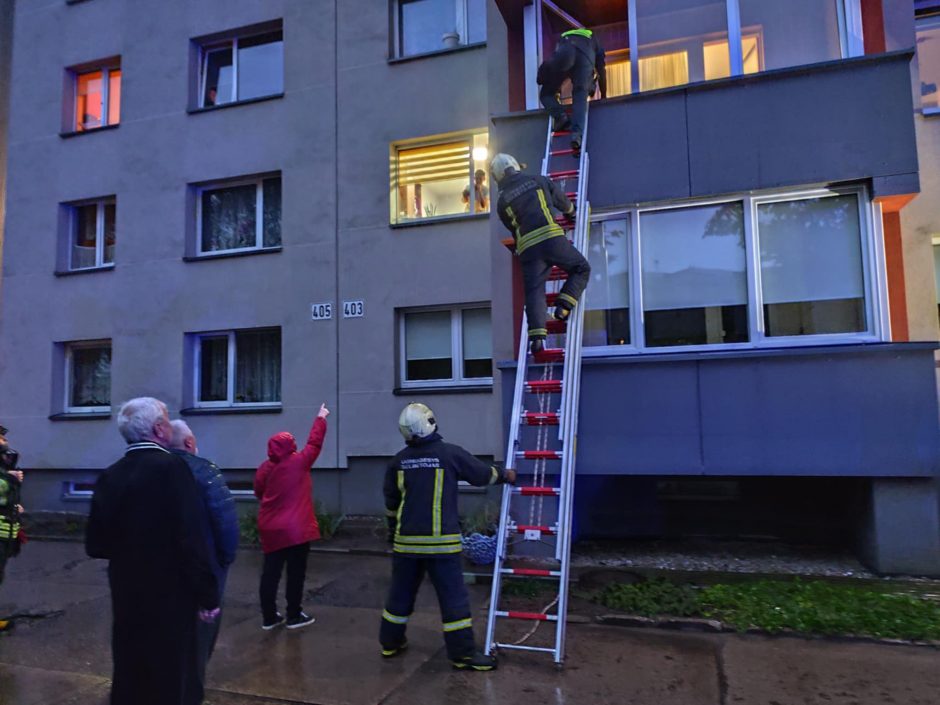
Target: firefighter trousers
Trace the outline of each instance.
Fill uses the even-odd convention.
[[[392,578],[380,626],[379,639],[383,649],[394,649],[400,647],[405,641],[408,620],[413,611],[416,596],[425,574],[429,576],[437,594],[442,618],[443,634],[448,656],[453,661],[475,654],[476,649],[471,622],[471,613],[468,594],[463,577],[462,557],[460,553],[441,555],[419,555],[395,553],[392,560]]]
[[[546,323],[547,309],[545,297],[545,285],[553,265],[565,271],[568,277],[558,296],[558,304],[565,308],[571,309],[577,304],[588,282],[590,271],[590,264],[565,236],[556,236],[526,248],[519,257],[524,282],[526,311],[529,338],[544,338],[547,334]]]

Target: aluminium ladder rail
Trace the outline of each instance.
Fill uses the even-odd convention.
[[[570,568],[571,531],[580,387],[584,295],[565,322],[548,320],[549,334],[565,335],[565,348],[547,348],[534,358],[535,366],[529,363],[526,315],[523,311],[505,468],[517,468],[518,461],[535,463],[534,482],[528,486],[503,486],[499,529],[487,624],[485,651],[489,655],[499,649],[550,653],[559,666],[564,660]],[[572,149],[554,149],[554,138],[568,136],[567,132],[553,132],[550,117],[541,174],[555,180],[577,179],[577,190],[566,194],[575,201],[577,211],[572,233],[572,243],[583,254],[586,250],[591,210],[586,198],[589,167],[589,159],[586,148],[588,121],[586,114],[580,155]],[[499,609],[502,581],[506,578],[558,580],[557,613],[508,611]],[[555,622],[554,646],[550,648],[497,641],[496,634],[498,618]],[[522,534],[526,541],[543,541],[544,536],[554,543],[554,559],[558,564],[558,569],[507,567],[511,545],[510,536]],[[567,277],[563,271],[553,268],[546,289],[546,306],[553,306],[557,298],[557,283]],[[557,499],[557,524],[547,525],[541,521],[542,502]],[[538,427],[538,448],[520,449],[523,427]],[[567,156],[577,159],[578,168],[552,171],[550,167],[553,159]],[[546,463],[559,460],[558,487],[547,484]],[[557,426],[558,449],[547,449],[547,434],[540,428]],[[511,518],[522,513],[521,505],[528,505],[530,519],[538,506],[539,521],[521,522]],[[539,411],[523,410],[526,398],[538,399]],[[548,400],[560,397],[558,411],[547,411]],[[529,379],[530,372],[538,372],[541,365],[541,379]],[[555,379],[554,373],[561,364],[562,379]],[[564,219],[557,219],[565,228]]]

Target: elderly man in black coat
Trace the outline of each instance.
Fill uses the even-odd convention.
[[[103,472],[96,483],[86,535],[86,551],[91,557],[108,559],[113,612],[112,650],[114,663],[111,705],[179,705],[184,700],[184,686],[191,670],[196,667],[195,632],[197,620],[210,621],[218,615],[219,588],[209,560],[204,532],[206,510],[193,476],[184,460],[166,450],[173,435],[165,404],[155,399],[144,396],[124,403],[117,417],[119,431],[128,443],[124,457]]]

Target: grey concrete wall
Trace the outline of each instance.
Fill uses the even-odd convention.
[[[880,573],[889,574],[940,575],[940,516],[937,505],[937,487],[934,479],[879,479],[872,482],[867,500],[869,510],[864,517],[860,550],[863,560]]]
[[[389,456],[401,447],[396,415],[413,396],[396,397],[396,307],[490,301],[487,219],[393,230],[389,226],[389,145],[392,141],[487,126],[486,49],[481,48],[401,63],[388,63],[388,3],[223,0],[195,3],[173,0],[154,5],[120,0],[97,0],[70,5],[64,2],[22,3],[17,8],[10,142],[10,184],[4,296],[0,318],[0,415],[27,468],[94,468],[109,465],[123,448],[112,419],[50,422],[53,381],[62,371],[53,363],[55,342],[104,338],[113,340],[112,404],[146,393],[165,399],[174,413],[184,405],[191,379],[184,363],[185,333],[276,325],[282,327],[282,413],[267,415],[192,416],[189,420],[203,451],[223,467],[253,468],[264,459],[266,437],[281,429],[304,437],[321,401],[334,410],[319,467],[345,468],[349,457]],[[184,263],[188,183],[273,171],[283,174],[282,253]],[[283,18],[285,57],[284,98],[189,115],[190,38]],[[58,203],[109,194],[117,194],[117,242],[115,270],[55,278]],[[120,54],[122,63],[122,120],[117,129],[60,138],[64,67]],[[494,454],[499,425],[493,393],[430,398],[448,438],[479,454]],[[370,474],[336,473],[336,491],[352,509],[373,505]],[[311,322],[311,302],[364,299],[365,318]]]
[[[0,0],[0,299],[2,299],[2,275],[5,211],[5,203],[7,164],[7,137],[9,118],[9,100],[10,78],[12,63],[13,16],[14,0]]]

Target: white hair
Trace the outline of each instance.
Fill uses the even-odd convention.
[[[117,417],[118,430],[128,443],[134,443],[153,439],[153,430],[158,421],[167,414],[167,409],[165,404],[157,399],[150,397],[140,397],[129,400],[122,405]]]
[[[185,450],[185,440],[190,437],[196,438],[187,423],[181,419],[177,419],[170,422],[172,429],[171,447],[180,450]]]

